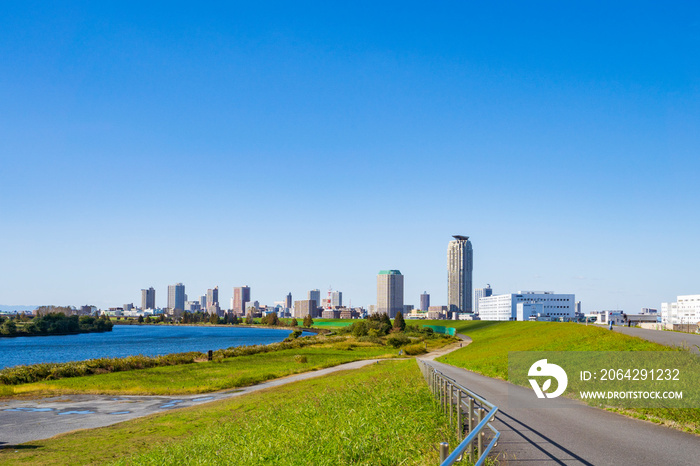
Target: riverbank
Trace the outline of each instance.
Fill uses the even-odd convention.
[[[430,465],[439,463],[435,445],[441,441],[456,442],[456,434],[430,394],[413,360],[379,362],[364,361],[322,372],[307,373],[296,376],[308,380],[280,379],[266,383],[255,393],[234,394],[232,398],[180,409],[169,412],[123,422],[102,428],[75,431],[47,440],[38,440],[0,450],[0,461],[4,464],[191,464],[195,462],[210,464],[231,464],[270,463],[285,465],[310,464],[387,464]],[[90,414],[70,414],[65,422],[89,422]],[[128,400],[123,400],[118,411],[130,410]],[[164,400],[153,400],[161,406]],[[348,369],[366,364],[363,368]],[[36,416],[49,416],[45,412]]]

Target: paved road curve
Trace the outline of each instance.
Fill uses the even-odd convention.
[[[499,409],[494,426],[502,433],[495,451],[499,453],[499,465],[540,465],[544,464],[561,465],[698,465],[698,450],[700,446],[700,437],[647,422],[630,418],[588,406],[575,400],[557,399],[557,407],[546,409],[526,409],[518,407],[526,397],[532,398],[532,390],[510,384],[504,381],[493,379],[452,366],[432,361],[432,357],[427,357],[428,362],[454,380],[495,404]]]
[[[694,334],[670,331],[645,329],[639,328],[619,326],[613,326],[613,330],[624,334],[637,337],[668,346],[681,346],[686,347],[696,354],[700,354],[700,334]]]
[[[334,372],[359,368],[374,363],[377,359],[357,361],[328,368],[294,375],[235,390],[195,395],[175,397],[171,396],[129,396],[71,395],[35,400],[18,400],[0,401],[0,448],[4,445],[14,445],[52,437],[59,434],[79,429],[102,427],[127,420],[175,409],[242,395],[268,388],[282,385],[301,380],[322,376]]]

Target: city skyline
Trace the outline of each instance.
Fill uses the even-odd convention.
[[[444,243],[449,234],[463,232],[475,240],[473,287],[492,286],[495,295],[527,289],[573,292],[585,310],[620,309],[632,312],[700,292],[693,267],[700,259],[697,243],[699,193],[693,189],[700,171],[700,108],[697,7],[634,2],[598,5],[455,4],[314,5],[257,4],[215,8],[183,7],[167,15],[151,4],[136,10],[126,4],[45,5],[39,9],[20,3],[4,5],[0,21],[0,101],[4,107],[0,117],[0,303],[7,305],[93,305],[104,308],[140,301],[139,290],[153,286],[158,308],[167,304],[167,285],[184,282],[194,300],[219,283],[221,303],[229,303],[232,286],[249,283],[257,301],[268,303],[332,285],[357,307],[375,304],[376,271],[390,266],[405,273],[405,303],[417,305],[424,290],[436,305],[446,304]]]

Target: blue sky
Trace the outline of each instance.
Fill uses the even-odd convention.
[[[376,301],[376,273],[381,269],[400,269],[405,276],[405,303],[418,304],[420,292],[429,291],[434,305],[446,303],[446,248],[452,234],[470,235],[475,252],[474,285],[491,284],[497,294],[529,289],[575,293],[585,310],[620,308],[631,312],[700,291],[697,272],[700,193],[700,13],[694,4],[556,2],[480,4],[463,2],[357,2],[340,6],[322,2],[210,4],[91,2],[50,5],[40,2],[2,2],[0,16],[0,304],[92,304],[105,307],[140,301],[140,288],[155,286],[158,305],[166,305],[166,285],[182,281],[191,299],[218,285],[225,306],[235,286],[250,284],[253,298],[270,305],[290,292],[298,300],[310,289],[340,289],[353,305],[370,305]]]

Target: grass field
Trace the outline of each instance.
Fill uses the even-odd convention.
[[[17,464],[209,464],[343,465],[352,464],[393,465],[438,465],[437,442],[448,441],[452,448],[457,444],[453,429],[448,429],[445,415],[440,412],[421,376],[414,360],[382,362],[359,370],[340,372],[321,378],[298,382],[248,395],[117,424],[109,427],[70,433],[57,438],[34,442],[27,448],[0,450],[0,464]]]
[[[86,376],[33,383],[0,387],[4,396],[19,395],[53,395],[75,393],[97,394],[160,395],[189,394],[209,392],[251,385],[270,379],[327,367],[362,359],[396,357],[398,352],[394,348],[363,343],[327,344],[225,359],[220,362],[204,362],[184,365],[170,366]],[[302,363],[298,362],[296,356],[305,356],[308,362]]]
[[[464,368],[504,380],[508,380],[508,353],[515,351],[671,351],[669,347],[625,335],[595,326],[587,326],[574,323],[540,322],[510,322],[466,321],[455,325],[457,331],[471,337],[474,341],[466,347],[439,358],[438,361]]]

